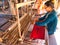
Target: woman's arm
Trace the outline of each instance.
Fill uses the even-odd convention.
[[[40,22],[36,22],[36,24],[40,26],[44,26],[48,24],[49,22],[54,20],[56,16],[54,15],[49,15],[44,21]]]

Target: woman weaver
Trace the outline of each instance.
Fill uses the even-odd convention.
[[[43,34],[44,35],[44,31],[45,29],[43,28],[47,27],[47,29],[49,37],[49,45],[57,45],[56,42],[53,41],[54,37],[53,39],[54,35],[55,30],[56,32],[57,22],[57,14],[55,10],[54,9],[54,4],[50,1],[45,2],[45,6],[44,4],[45,9],[47,12],[44,17],[37,19],[37,22],[35,24],[30,37],[32,39],[44,39],[43,36],[44,38]],[[40,31],[41,33],[39,33]],[[52,39],[51,40],[51,38],[52,38]],[[42,33],[42,32],[43,32],[43,33]]]

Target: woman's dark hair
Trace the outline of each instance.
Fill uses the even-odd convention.
[[[53,9],[54,7],[54,3],[50,2],[52,1],[49,1],[45,2],[45,5],[49,7],[50,5]]]

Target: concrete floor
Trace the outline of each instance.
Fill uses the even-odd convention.
[[[55,32],[55,36],[57,44],[58,45],[60,45],[60,29]]]
[[[58,19],[58,23],[56,33],[55,31],[55,36],[57,43],[57,45],[60,45],[60,16]]]

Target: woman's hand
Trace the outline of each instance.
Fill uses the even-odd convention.
[[[36,24],[34,23],[38,21],[38,18],[36,17],[31,21],[32,24]]]

